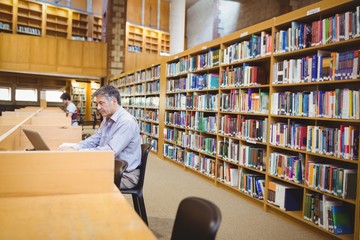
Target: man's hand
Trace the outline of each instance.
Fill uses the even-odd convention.
[[[78,151],[78,149],[73,146],[59,146],[57,150],[60,151]]]

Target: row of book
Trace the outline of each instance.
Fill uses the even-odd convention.
[[[18,32],[23,33],[29,34],[36,35],[40,36],[41,34],[41,29],[25,26],[18,25]]]
[[[340,52],[334,52],[322,50],[317,50],[317,54],[312,55],[296,59],[289,59],[275,63],[273,67],[273,84],[286,84],[308,82],[316,82],[340,80],[355,79],[360,78],[360,57],[359,50],[352,50]]]
[[[217,111],[218,105],[218,94],[212,94],[206,93],[202,94],[195,92],[186,96],[186,109],[194,110],[213,111]]]
[[[339,13],[329,17],[320,20],[316,20],[310,23],[304,23],[292,22],[291,27],[286,30],[281,30],[275,34],[275,53],[287,52],[305,48],[312,46],[316,46],[328,44],[359,37],[360,35],[360,8],[358,5],[354,10],[343,13]]]
[[[272,36],[266,32],[262,31],[259,35],[252,34],[249,38],[249,40],[245,40],[241,42],[236,43],[229,46],[226,49],[222,50],[221,59],[221,64],[226,64],[235,63],[240,61],[259,57],[263,57],[271,54],[272,48]]]
[[[216,115],[210,116],[212,115],[205,116],[204,112],[190,112],[188,115],[186,128],[190,130],[196,130],[201,132],[216,133],[217,131],[217,117]]]
[[[186,84],[187,88],[187,90],[197,90],[214,89],[218,89],[219,87],[219,74],[212,73],[206,74],[198,74],[190,73],[186,79],[187,80]]]
[[[140,131],[144,133],[146,133],[152,136],[157,137],[158,137],[159,127],[158,125],[151,124],[149,123],[139,122]]]
[[[323,90],[304,92],[278,92],[272,94],[271,109],[271,114],[293,116],[307,117],[330,118],[353,119],[360,119],[360,97],[359,90],[354,90],[346,88],[342,89],[338,88],[332,91],[323,91]]]
[[[122,97],[121,100],[121,104],[125,106],[140,107],[145,107],[158,108],[159,106],[159,97],[151,96],[149,97]]]
[[[207,52],[198,54],[194,56],[191,56],[189,60],[189,71],[194,71],[209,68],[217,66],[219,66],[219,58],[220,50],[218,49],[209,49],[209,51]]]
[[[235,89],[231,90],[228,92],[221,93],[220,98],[220,110],[224,112],[235,112],[254,113],[267,114],[269,109],[269,93],[264,91],[261,89],[254,89],[243,89],[239,90]]]
[[[188,83],[187,76],[186,78],[168,79],[166,83],[166,90],[168,93],[175,92],[184,91],[188,90],[187,85],[187,81]]]
[[[180,58],[176,61],[177,62],[167,63],[167,72],[166,76],[175,76],[180,74],[187,73],[189,69],[189,58],[186,56]]]
[[[133,74],[128,75],[123,77],[121,77],[111,82],[113,86],[118,87],[134,83],[138,83],[159,79],[160,77],[161,66],[159,64],[148,69],[142,71],[136,72]]]
[[[9,23],[1,22],[0,20],[0,29],[9,30],[13,30],[10,28],[10,24]]]
[[[344,159],[358,160],[359,156],[359,129],[355,126],[347,126],[342,124],[338,127],[330,127],[309,125],[305,126],[300,124],[274,123],[270,123],[270,137],[269,141],[272,145],[291,148],[292,149],[296,149],[305,150],[309,152],[321,154],[328,156],[332,156]]]
[[[222,76],[220,86],[223,88],[235,87],[250,86],[255,86],[267,84],[268,80],[267,82],[266,72],[262,67],[256,66],[251,66],[247,64],[249,63],[243,63],[242,66],[238,67],[229,66],[224,70],[222,72]]]
[[[294,155],[276,152],[272,152],[270,155],[270,163],[269,174],[280,178],[295,182],[300,184],[304,182],[304,162],[305,160],[302,154]]]
[[[198,171],[204,174],[213,178],[215,177],[215,159],[206,157],[207,156],[200,156],[196,153],[192,152],[186,152],[185,154],[184,165],[188,167]]]
[[[142,142],[145,143],[150,144],[151,146],[151,148],[152,150],[157,152],[158,150],[158,140],[151,137],[147,135],[143,134],[142,137]]]
[[[269,181],[267,199],[268,202],[276,206],[285,211],[299,211],[302,209],[303,193],[303,189],[287,183],[276,181]]]
[[[160,80],[158,79],[156,80],[145,82],[141,84],[131,86],[123,87],[119,90],[121,95],[124,96],[141,95],[148,94],[152,94],[159,93],[160,91]]]
[[[186,133],[183,131],[177,129],[165,128],[164,129],[164,139],[174,144],[179,145],[184,148],[188,148],[206,154],[215,156],[216,150],[216,139],[215,137],[203,136],[195,132],[191,132]]]
[[[341,198],[348,199],[356,199],[356,190],[357,174],[357,170],[355,169],[344,168],[340,166],[331,164],[327,164],[311,161],[307,161],[306,163],[305,180],[306,186],[334,195]]]
[[[185,152],[183,148],[166,143],[164,143],[163,152],[163,156],[164,156],[168,158],[172,159],[178,162],[183,164],[184,162]]]
[[[243,168],[238,169],[238,167],[230,163],[224,162],[220,162],[218,165],[217,179],[221,182],[236,188],[240,191],[254,198],[263,199],[264,194],[265,182],[265,176],[261,174],[255,173]]]
[[[265,171],[266,167],[266,152],[264,148],[254,147],[246,145],[240,144],[237,140],[225,138],[225,139],[218,141],[217,153],[219,157],[223,158],[223,159],[239,165],[244,166],[262,171]]]
[[[225,115],[220,117],[219,133],[227,136],[231,136],[240,138],[240,139],[252,142],[267,142],[267,126],[268,120],[267,118],[263,119],[252,119],[244,117],[240,115],[234,116],[229,115]]]
[[[163,131],[163,133],[164,139],[174,144],[179,145],[183,147],[187,147],[187,142],[188,140],[185,131],[180,130],[176,129],[167,128],[165,127]]]
[[[123,108],[127,111],[138,120],[144,121],[148,121],[153,123],[158,124],[159,118],[158,120],[159,114],[159,110],[145,110],[141,108],[133,108],[125,107]]]
[[[128,51],[130,52],[141,53],[142,51],[142,47],[134,45],[128,45]]]
[[[341,201],[333,199],[321,194],[317,193],[310,193],[305,193],[304,215],[304,219],[313,223],[328,231],[337,235],[342,234],[352,234],[354,230],[354,216],[353,214],[355,211],[354,207]]]

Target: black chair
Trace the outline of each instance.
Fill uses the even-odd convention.
[[[195,197],[189,197],[182,200],[179,205],[176,216],[175,221],[172,232],[171,240],[186,240],[190,239],[203,240],[214,240],[217,232],[220,225],[221,219],[221,213],[219,209],[216,205],[209,201],[201,198]]]
[[[143,188],[147,162],[148,154],[151,148],[151,144],[142,144],[141,147],[142,154],[141,157],[141,163],[138,167],[140,170],[139,182],[138,183],[134,188],[130,189],[120,189],[121,193],[126,194],[131,194],[132,196],[134,208],[135,210],[147,225],[148,225],[147,215],[146,212],[143,195]]]
[[[114,178],[114,182],[116,186],[120,189],[120,184],[123,173],[126,169],[128,165],[129,164],[125,161],[121,160],[115,160]]]

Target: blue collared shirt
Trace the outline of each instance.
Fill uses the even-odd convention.
[[[126,171],[131,171],[135,169],[141,162],[141,139],[139,127],[137,122],[133,116],[129,113],[121,106],[114,114],[113,114],[111,118],[103,120],[98,130],[90,137],[80,142],[76,145],[79,149],[98,150],[110,150],[114,151],[115,159],[119,159],[124,160],[128,162],[128,166]]]

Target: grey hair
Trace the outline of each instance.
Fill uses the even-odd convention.
[[[93,93],[93,97],[100,96],[104,96],[110,101],[114,98],[116,99],[118,104],[120,105],[121,103],[120,93],[118,90],[118,89],[111,85],[106,85],[104,86],[103,86],[98,89]]]

